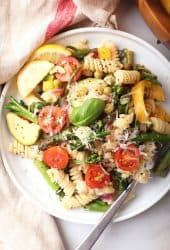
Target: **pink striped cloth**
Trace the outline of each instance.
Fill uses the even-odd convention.
[[[49,39],[57,33],[64,29],[93,25],[104,26],[114,28],[116,24],[114,13],[118,0],[41,0],[5,0],[1,1],[0,14],[0,83],[3,83],[15,75],[30,56],[31,52]],[[0,159],[0,181],[1,185],[0,192],[0,250],[7,250],[63,250],[64,246],[61,239],[55,222],[53,218],[28,201],[15,188],[5,171],[2,161]]]
[[[0,16],[0,84],[8,80],[16,74],[26,61],[32,52],[43,43],[60,31],[69,27],[74,28],[77,26],[87,26],[96,25],[114,28],[116,24],[114,13],[113,14],[119,0],[73,0],[20,0],[7,0],[1,1]]]

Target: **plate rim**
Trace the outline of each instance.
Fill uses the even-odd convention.
[[[80,28],[67,31],[63,32],[58,35],[57,35],[45,43],[55,42],[53,41],[60,39],[61,39],[70,35],[74,35],[75,34],[88,32],[89,33],[93,32],[106,33],[112,33],[114,37],[114,35],[119,35],[134,41],[143,45],[154,53],[158,55],[167,65],[170,69],[170,64],[167,58],[163,55],[155,48],[147,42],[140,38],[136,36],[126,32],[118,30],[113,30],[109,28],[91,27],[87,27],[85,28]],[[64,220],[76,223],[87,224],[93,224],[93,222],[77,219],[77,221],[75,215],[73,218],[69,215],[64,214],[59,214],[59,216],[58,216],[48,209],[44,208],[40,203],[40,202],[33,198],[30,193],[27,192],[17,180],[17,179],[10,168],[4,153],[2,143],[0,143],[0,152],[2,157],[2,161],[7,172],[9,176],[14,184],[22,194],[28,198],[28,199],[39,207],[44,211],[53,216]],[[123,215],[120,216],[113,219],[114,222],[120,222],[129,219],[138,215],[144,212],[153,206],[163,198],[170,190],[170,183],[158,196],[157,194],[157,199],[149,203],[144,208],[138,209],[135,213],[134,211],[130,213]],[[1,94],[0,103],[0,118],[2,122],[2,115],[3,107],[7,92],[10,86],[12,81],[15,77],[15,75],[13,78],[8,81],[7,82]],[[3,138],[1,128],[0,130],[0,137]],[[104,213],[101,213],[101,217],[102,215]]]

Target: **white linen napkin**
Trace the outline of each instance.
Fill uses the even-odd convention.
[[[3,83],[15,75],[27,60],[31,52],[54,35],[64,29],[69,27],[93,25],[105,26],[114,28],[116,26],[115,17],[113,13],[119,0],[109,0],[105,1],[101,0],[52,0],[48,1],[44,0],[7,0],[1,1],[0,16],[0,83]],[[17,190],[9,178],[3,166],[2,160],[0,160],[0,246],[0,250],[55,250],[63,250],[64,248],[54,219],[30,202],[21,194]]]

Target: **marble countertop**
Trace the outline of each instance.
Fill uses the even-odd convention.
[[[93,248],[95,250],[126,250],[170,250],[170,192],[154,206],[147,211],[131,219],[127,220],[123,222],[115,223],[111,223],[104,232]],[[157,43],[157,39],[150,30],[145,23],[139,13],[133,1],[122,1],[117,11],[119,29],[133,34],[145,40],[151,44],[155,47],[170,60],[170,51],[162,45]],[[68,222],[64,221],[65,220],[56,219],[57,224],[61,233],[65,246],[66,250],[73,250],[81,241],[91,229],[93,225],[86,225]]]

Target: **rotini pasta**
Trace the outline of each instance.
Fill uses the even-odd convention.
[[[79,193],[86,193],[88,192],[88,188],[86,184],[83,179],[83,175],[81,171],[81,165],[74,165],[73,167],[72,165],[69,172],[71,179],[75,185],[76,187],[76,191]]]
[[[155,117],[151,117],[151,121],[153,126],[153,130],[159,133],[166,134],[170,134],[170,123],[164,121],[159,118]]]
[[[42,152],[38,149],[38,145],[26,146],[20,143],[16,140],[14,140],[9,146],[9,152],[10,152],[14,154],[19,155],[24,158],[26,158],[42,160]]]
[[[111,53],[111,57],[112,61],[113,59],[117,60],[121,60],[119,58],[119,54],[117,46],[112,42],[111,41],[107,41],[103,43],[102,42],[102,47],[110,49]]]
[[[140,73],[138,71],[134,70],[117,70],[114,74],[116,83],[119,84],[134,84],[138,82],[139,82],[140,78]]]
[[[73,196],[64,196],[62,200],[62,203],[65,208],[73,208],[80,207],[84,206],[93,200],[96,199],[96,195],[94,194],[89,194],[91,193],[86,194],[80,193],[82,194],[77,194]]]
[[[126,115],[127,114],[121,114],[119,118],[117,118],[114,122],[114,126],[122,130],[123,130],[129,127],[129,125],[133,122],[134,114],[132,111],[131,113]]]
[[[119,56],[118,48],[117,47],[114,43],[110,41],[105,41],[107,42],[102,43],[101,47],[98,48],[98,51],[99,59],[110,60],[115,60],[120,61]]]
[[[115,78],[113,74],[109,74],[104,77],[104,81],[109,85],[111,85],[115,83]]]
[[[93,58],[89,56],[87,56],[86,58],[85,56],[84,63],[84,69],[89,70],[93,71],[91,72],[100,71],[106,73],[113,73],[117,70],[122,68],[122,64],[117,60],[106,60],[95,58]]]
[[[54,182],[55,182],[59,184],[59,185],[63,190],[65,194],[65,195],[70,196],[72,196],[75,191],[76,186],[75,185],[69,178],[69,175],[67,174],[62,170],[54,169],[52,168],[47,171],[53,183]]]

